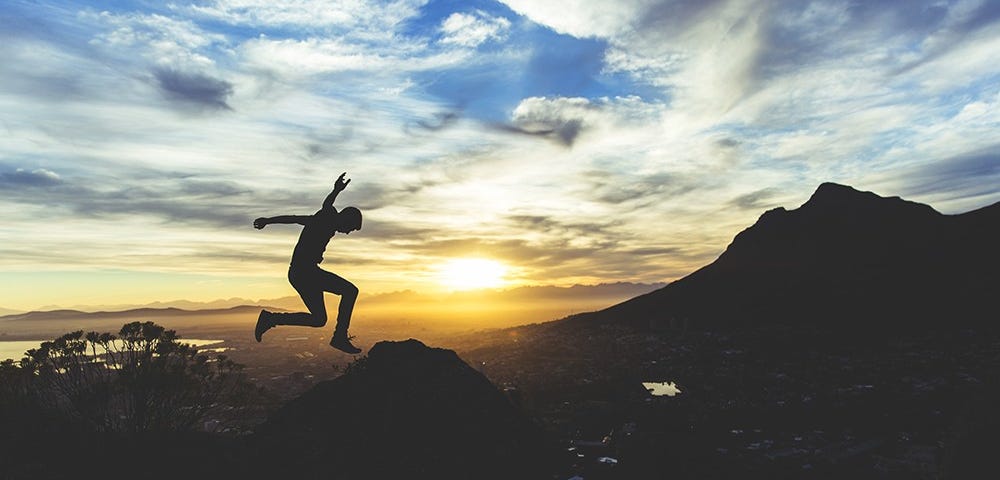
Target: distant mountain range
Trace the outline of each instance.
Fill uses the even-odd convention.
[[[570,287],[532,286],[501,290],[484,290],[436,294],[403,291],[363,296],[359,301],[358,314],[374,320],[440,321],[459,324],[471,318],[476,320],[476,327],[507,326],[551,320],[579,311],[587,311],[605,307],[659,288],[665,284],[651,284],[620,282],[595,285],[575,285]],[[83,322],[94,320],[134,319],[141,318],[152,320],[185,317],[242,314],[254,318],[261,308],[276,310],[303,310],[301,299],[295,296],[255,300],[236,298],[206,302],[177,301],[156,303],[138,307],[98,309],[55,309],[16,313],[0,316],[0,326],[15,333],[34,321],[56,322],[60,320]],[[336,308],[336,297],[328,299],[328,308]]]
[[[186,316],[194,314],[203,315],[213,315],[250,313],[257,314],[260,310],[261,306],[244,305],[229,308],[213,309],[189,310],[171,307],[165,308],[140,308],[118,311],[104,311],[90,312],[68,309],[37,311],[8,315],[0,317],[0,321],[61,320],[84,320],[88,318],[95,318],[106,319],[146,317],[152,319],[157,318]]]
[[[266,304],[264,300],[255,300],[238,297],[203,302],[184,300],[158,301],[140,304],[100,304],[61,306],[55,305],[49,305],[38,308],[34,311],[75,310],[86,312],[95,312],[102,311],[106,312],[142,309],[179,309],[192,311],[197,310],[210,310],[225,309],[243,305],[261,305]],[[2,313],[5,315],[11,313],[26,313],[23,311]]]
[[[562,323],[568,328],[589,323],[621,322],[639,325],[688,320],[707,324],[754,325],[765,323],[839,322],[854,325],[906,325],[915,322],[993,322],[997,320],[1000,261],[1000,203],[957,215],[943,215],[929,206],[893,197],[886,198],[842,185],[824,182],[804,205],[794,210],[778,208],[765,212],[754,225],[739,233],[721,256],[710,264],[662,288],[599,311],[571,316]]]
[[[504,289],[491,289],[453,292],[449,293],[423,293],[407,290],[370,294],[362,293],[360,301],[367,304],[380,305],[400,302],[437,303],[448,301],[484,300],[501,301],[578,301],[582,299],[613,300],[615,302],[663,287],[665,283],[614,282],[591,285],[578,284],[566,287],[556,286],[527,286]],[[118,312],[145,309],[162,310],[177,309],[190,311],[219,310],[248,305],[266,306],[293,309],[301,308],[302,302],[297,295],[257,300],[239,297],[202,302],[184,300],[162,301],[139,304],[77,305],[68,307],[51,305],[40,308],[34,312],[58,312],[68,310],[83,312]],[[0,316],[28,313],[23,311],[0,307]]]

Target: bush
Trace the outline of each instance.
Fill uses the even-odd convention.
[[[118,334],[71,332],[29,351],[19,363],[7,362],[0,366],[0,381],[6,385],[0,389],[0,408],[10,409],[30,403],[71,421],[88,431],[129,433],[180,431],[190,430],[208,420],[233,415],[256,398],[258,391],[241,373],[242,366],[222,355],[211,357],[197,352],[195,347],[180,342],[175,332],[150,322],[133,322],[123,326]]]

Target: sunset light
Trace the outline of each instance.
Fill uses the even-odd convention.
[[[461,259],[453,259],[442,265],[439,271],[439,280],[442,285],[455,290],[468,290],[499,287],[505,284],[505,276],[507,272],[507,267],[497,261],[475,258],[463,258]]]
[[[313,214],[341,171],[355,179],[336,204],[364,211],[364,229],[330,242],[325,264],[369,295],[433,287],[468,289],[502,285],[502,265],[448,260],[481,256],[512,262],[518,286],[664,282],[680,278],[719,257],[733,236],[771,208],[801,205],[822,182],[833,182],[925,203],[951,215],[1000,201],[995,134],[1000,123],[998,2],[978,0],[889,2],[825,1],[575,1],[301,0],[201,0],[194,2],[15,0],[0,2],[4,139],[0,146],[0,208],[5,214],[0,236],[0,314],[69,307],[133,306],[174,300],[265,299],[297,295],[283,278],[300,225],[282,223],[257,232],[251,222],[260,216]]]
[[[0,479],[218,476],[246,480],[281,478],[587,478],[978,478],[998,468],[1000,329],[996,317],[1000,275],[1000,0],[0,0],[0,468]]]

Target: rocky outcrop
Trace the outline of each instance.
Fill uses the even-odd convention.
[[[320,383],[276,412],[255,432],[254,443],[264,459],[263,467],[286,478],[532,478],[540,472],[541,436],[533,424],[487,379],[460,359],[453,351],[428,347],[415,339],[401,342],[381,342],[372,347],[367,357],[357,360],[342,377]]]

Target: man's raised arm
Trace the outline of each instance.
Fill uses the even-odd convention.
[[[270,224],[296,224],[305,225],[308,220],[312,216],[296,215],[281,215],[283,216],[267,217],[261,217],[254,220],[253,224],[254,228],[261,229]]]
[[[344,180],[346,173],[345,171],[338,178],[331,193],[326,197],[322,208],[325,210],[334,209],[333,204],[338,194],[345,189],[351,180],[350,179]]]

